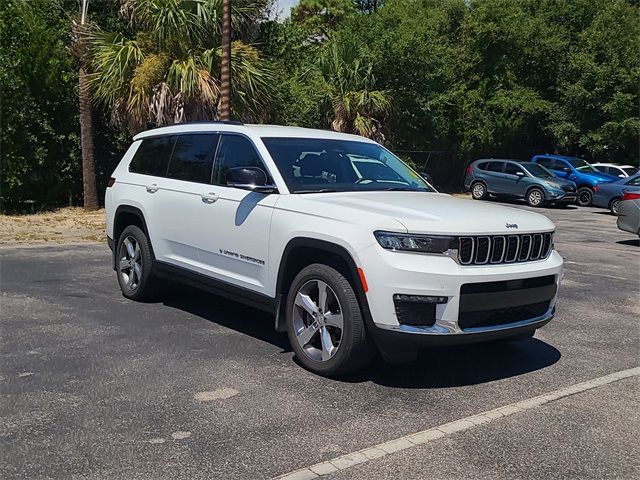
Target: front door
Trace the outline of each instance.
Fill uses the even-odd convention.
[[[213,197],[207,201],[200,201],[198,212],[201,233],[197,238],[197,244],[200,266],[206,274],[223,281],[266,294],[270,268],[278,268],[269,265],[269,244],[271,220],[274,207],[278,198],[278,194],[265,194],[227,186],[227,172],[229,168],[242,167],[253,167],[262,168],[270,176],[252,141],[243,135],[222,133],[215,158],[212,185],[203,188],[202,193],[210,193]]]

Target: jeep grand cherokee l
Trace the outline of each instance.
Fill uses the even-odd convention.
[[[177,279],[274,313],[276,330],[285,331],[301,364],[322,375],[335,375],[364,367],[378,350],[387,361],[410,361],[421,346],[527,338],[553,318],[563,262],[553,246],[554,225],[546,217],[530,212],[456,198],[436,192],[424,179],[381,145],[359,136],[300,128],[211,122],[163,127],[138,134],[114,172],[106,192],[107,234],[119,285],[126,297],[138,301],[156,295],[159,278]]]

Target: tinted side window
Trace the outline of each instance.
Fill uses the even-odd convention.
[[[594,166],[595,169],[603,173],[609,173],[609,167],[603,166]]]
[[[219,138],[218,134],[188,134],[178,136],[177,140],[174,147],[166,177],[182,180],[200,183],[210,183],[214,152]]]
[[[269,174],[253,144],[249,139],[239,135],[226,135],[222,134],[217,151],[213,176],[213,184],[226,185],[227,183],[228,170],[231,168],[242,167],[254,167],[261,168],[265,173],[268,178],[270,178]]]
[[[477,168],[481,170],[487,170],[488,164],[488,162],[478,162],[477,164]]]
[[[138,148],[129,166],[129,172],[157,176],[164,176],[166,172],[175,137],[165,136],[159,137],[144,139]]]
[[[524,173],[521,167],[517,165],[510,163],[506,163],[505,168],[505,173],[513,175],[517,175],[517,172],[522,172]]]
[[[499,162],[491,161],[493,162],[489,162],[489,164],[487,170],[494,172],[502,172],[503,164],[503,162]]]
[[[553,169],[554,168],[553,161],[552,159],[546,158],[538,158],[536,162],[537,163],[549,169]]]

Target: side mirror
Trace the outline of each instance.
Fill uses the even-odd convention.
[[[264,193],[273,193],[278,190],[275,185],[269,184],[267,174],[261,168],[255,167],[236,167],[228,169],[227,174],[227,186]]]
[[[430,174],[426,172],[420,172],[420,175],[427,183],[432,184],[433,184],[432,178]]]
[[[571,168],[564,166],[566,167],[562,167],[561,170],[562,171],[565,173],[571,173]]]
[[[516,174],[518,177],[523,177],[525,176],[524,172],[520,171],[517,171]]]
[[[621,174],[619,174],[618,177],[621,178],[626,178],[625,175]]]

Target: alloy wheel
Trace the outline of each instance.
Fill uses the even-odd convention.
[[[620,199],[615,199],[611,204],[611,212],[616,215],[618,215],[618,212],[620,207],[621,201]]]
[[[474,198],[481,198],[483,197],[485,192],[484,186],[482,183],[478,183],[473,186],[472,194],[473,193]]]
[[[543,196],[541,191],[534,189],[529,194],[529,201],[530,205],[535,206],[537,206],[541,204],[543,200]]]
[[[136,239],[132,236],[127,236],[121,244],[119,254],[119,273],[122,277],[123,283],[130,290],[135,290],[141,282],[142,276],[142,269],[141,252],[140,247]]]
[[[315,278],[304,283],[296,293],[294,304],[293,318],[293,326],[297,342],[302,350],[309,359],[319,362],[325,362],[334,357],[339,348],[343,333],[344,324],[342,307],[333,289],[325,282]]]
[[[581,206],[588,206],[591,204],[592,198],[592,194],[590,190],[586,189],[581,189],[578,193],[578,204]]]

